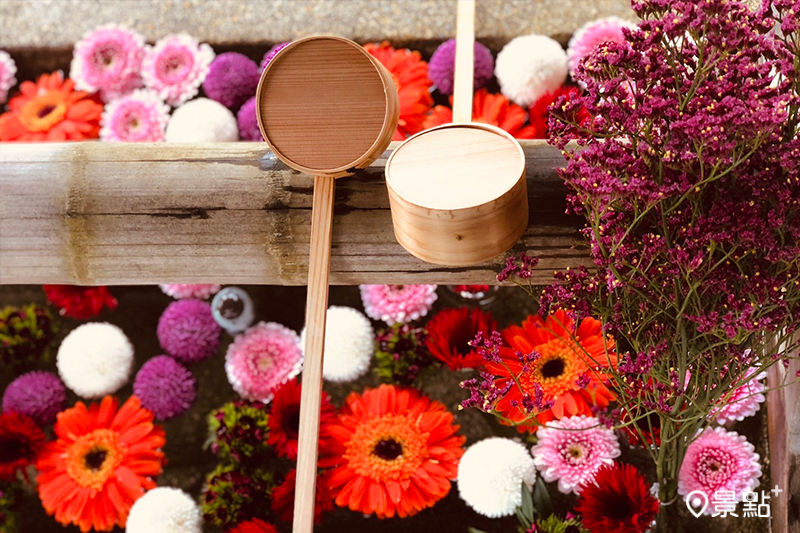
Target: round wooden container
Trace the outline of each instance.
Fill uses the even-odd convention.
[[[386,166],[386,178],[395,236],[400,244],[414,256],[431,263],[452,266],[467,266],[485,261],[505,252],[522,237],[528,222],[528,208],[524,153],[518,142],[506,132],[496,127],[478,123],[446,124],[424,131],[408,139],[391,155]]]

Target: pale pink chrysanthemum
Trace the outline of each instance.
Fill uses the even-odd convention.
[[[201,44],[194,38],[186,34],[169,35],[158,41],[155,45],[146,47],[142,73],[145,86],[157,92],[169,105],[178,106],[195,96],[209,71],[209,67],[215,56],[211,47],[206,43]]]
[[[145,52],[144,38],[136,32],[122,26],[112,24],[100,27],[86,34],[75,46],[70,69],[70,78],[74,80],[76,89],[91,92],[99,91],[102,99],[107,102],[124,95],[143,85],[140,73]]]
[[[226,355],[225,367],[228,379],[235,391],[243,398],[267,403],[271,401],[276,391],[285,383],[299,374],[302,369],[303,355],[299,345],[299,337],[294,331],[280,324],[260,322],[236,337],[233,343],[229,345]]]
[[[381,320],[390,325],[410,322],[426,315],[437,298],[436,290],[438,285],[359,285],[363,304],[367,315],[376,320]]]
[[[689,445],[678,475],[678,493],[683,497],[695,491],[701,491],[711,500],[715,493],[722,490],[734,492],[736,502],[741,501],[743,493],[755,488],[762,473],[758,455],[755,451],[754,446],[747,441],[745,437],[719,427],[715,428],[707,428]],[[710,505],[705,510],[705,514],[712,514],[716,510]]]
[[[206,299],[220,291],[221,286],[217,284],[161,284],[159,286],[164,293],[176,299],[184,299],[188,298],[201,299]]]
[[[603,466],[613,464],[615,458],[620,455],[618,440],[613,430],[602,425],[597,418],[580,415],[549,422],[544,426],[540,426],[536,434],[538,441],[531,451],[536,467],[547,482],[558,481],[558,490],[565,494],[572,492],[579,494],[583,484],[592,482],[596,474]]]
[[[100,137],[102,141],[119,142],[156,142],[164,140],[166,127],[169,120],[169,108],[155,92],[147,90],[137,90],[130,94],[117,99],[107,104],[101,118],[101,126]]]
[[[0,50],[0,105],[6,102],[9,90],[16,84],[16,80],[15,75],[17,71],[15,62],[7,52]]]
[[[600,44],[604,42],[624,42],[623,28],[636,28],[635,24],[615,16],[612,16],[591,21],[585,24],[574,33],[568,44],[567,52],[568,66],[570,75],[574,77],[577,67],[582,59],[594,50]]]
[[[764,393],[766,389],[762,380],[766,379],[766,373],[762,372],[755,375],[760,369],[752,368],[745,377],[745,384],[722,396],[719,407],[714,409],[709,415],[709,420],[715,420],[718,424],[723,425],[729,422],[740,421],[755,414],[766,399]]]

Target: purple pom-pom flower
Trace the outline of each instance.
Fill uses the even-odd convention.
[[[244,103],[238,112],[237,116],[239,132],[240,137],[246,141],[264,141],[263,137],[259,128],[256,112],[256,98],[252,97]]]
[[[133,392],[141,401],[142,406],[152,412],[157,420],[166,421],[182,414],[192,406],[197,396],[196,380],[191,372],[172,358],[166,355],[161,355],[151,359],[144,364],[137,374],[133,386]]]
[[[254,61],[239,53],[233,52],[227,52],[216,57],[211,64],[207,75],[202,85],[205,95],[232,110],[236,110],[249,98],[254,96],[260,78],[258,65]]]
[[[275,56],[279,52],[291,42],[282,42],[272,47],[264,56],[261,62],[259,72],[263,72],[266,67],[269,63]]]
[[[433,54],[428,65],[428,74],[429,78],[440,92],[447,95],[452,94],[454,89],[454,79],[456,44],[455,39],[451,39],[441,44]],[[484,45],[476,41],[474,45],[474,90],[482,88],[492,79],[494,70],[494,60],[490,50]]]
[[[4,393],[2,401],[2,409],[4,413],[11,412],[16,412],[31,418],[39,425],[48,425],[54,422],[57,414],[66,408],[67,400],[66,390],[64,385],[57,375],[49,372],[39,371],[34,371],[22,375],[9,384]]]
[[[183,299],[171,303],[166,309],[160,318],[157,330],[157,335],[161,346],[169,355],[186,364],[198,363],[212,356],[218,348],[221,334],[221,329],[213,317],[210,304],[201,300],[191,299]]]

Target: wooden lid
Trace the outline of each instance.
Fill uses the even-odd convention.
[[[479,123],[449,124],[427,130],[409,139],[395,150],[387,163],[386,176],[387,185],[399,196],[410,203],[430,209],[449,210],[475,207],[498,199],[511,189],[519,180],[525,169],[525,158],[520,146],[512,137],[499,128]]]
[[[340,177],[367,166],[385,150],[395,130],[399,113],[396,89],[390,76],[374,58],[360,46],[348,40],[332,36],[304,38],[291,43],[276,55],[262,74],[257,93],[258,121],[262,134],[277,156],[290,167],[310,174]]]

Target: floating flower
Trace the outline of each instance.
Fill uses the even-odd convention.
[[[118,302],[105,286],[90,287],[67,285],[42,285],[48,301],[58,309],[60,315],[80,320],[85,320],[97,317],[105,307],[112,311],[117,307]]]
[[[146,46],[142,68],[142,77],[146,87],[153,90],[171,106],[179,106],[194,97],[209,71],[209,67],[214,58],[214,52],[208,44],[199,44],[196,39],[186,34],[169,35],[160,40],[153,46]]]
[[[46,436],[32,419],[20,413],[13,412],[0,414],[0,450],[4,451],[0,457],[0,481],[13,481],[18,472],[23,472],[30,465],[34,463],[45,445]]]
[[[755,451],[754,446],[747,441],[745,437],[718,427],[716,428],[707,428],[689,445],[678,475],[678,492],[682,497],[698,490],[703,492],[710,500],[718,490],[732,491],[735,495],[735,502],[741,501],[743,493],[751,490],[757,486],[762,473],[758,455]],[[708,506],[704,512],[711,515],[714,511],[714,506]]]
[[[297,460],[301,389],[301,385],[297,380],[293,379],[284,384],[275,394],[272,403],[272,410],[269,420],[269,436],[267,443],[274,448],[278,455],[293,460]],[[329,439],[328,426],[336,420],[335,411],[328,395],[323,390],[320,413],[320,429],[319,434],[321,451],[327,448]]]
[[[760,406],[766,399],[764,395],[766,389],[763,382],[767,374],[754,367],[744,376],[744,384],[736,388],[731,392],[722,396],[719,401],[719,406],[714,408],[710,414],[709,419],[715,419],[718,424],[723,425],[730,422],[743,420],[748,417],[753,415],[759,410]]]
[[[292,469],[287,475],[283,482],[275,488],[272,494],[272,509],[281,521],[291,521],[293,516],[296,485],[296,479],[297,469]],[[315,486],[315,500],[314,515],[315,523],[320,524],[324,513],[333,510],[334,506],[334,499],[327,485],[327,476],[318,474]]]
[[[147,492],[134,503],[130,510],[125,529],[126,533],[202,533],[202,517],[199,507],[191,496],[180,489],[168,487],[157,487]]]
[[[375,366],[374,371],[378,378],[385,383],[394,383],[402,385],[409,385],[414,382],[421,371],[431,365],[433,360],[426,346],[427,332],[424,328],[413,327],[408,324],[396,324],[378,332],[376,336]]]
[[[643,475],[634,466],[616,463],[602,467],[596,474],[594,481],[583,486],[575,510],[581,514],[582,525],[592,533],[644,533],[648,531],[659,510],[659,502],[651,493]]]
[[[379,518],[406,517],[432,506],[449,492],[451,479],[456,478],[458,461],[463,453],[462,445],[465,439],[457,434],[459,427],[453,423],[453,417],[441,403],[431,400],[414,389],[383,385],[375,389],[366,389],[363,394],[351,393],[345,401],[337,423],[331,425],[330,430],[333,440],[331,456],[320,462],[320,466],[335,466],[329,478],[329,487],[335,496],[337,505],[367,514],[376,514]]]
[[[450,370],[481,367],[484,361],[482,357],[470,344],[479,332],[486,336],[498,326],[490,314],[478,308],[470,309],[466,307],[445,309],[436,314],[426,325],[428,333],[426,345],[432,356],[446,364]]]
[[[213,356],[219,345],[221,334],[221,328],[213,318],[210,304],[201,300],[191,299],[183,299],[171,303],[160,317],[157,330],[157,335],[161,346],[169,355],[186,364],[194,364],[205,360]]]
[[[169,109],[154,92],[146,90],[137,90],[130,94],[115,100],[107,104],[102,116],[100,136],[101,140],[111,142],[158,142],[164,140],[166,127],[169,121]]]
[[[386,67],[390,74],[398,91],[399,101],[399,117],[398,128],[394,136],[394,140],[401,140],[424,129],[424,121],[433,104],[433,100],[429,91],[432,83],[428,78],[428,64],[421,59],[420,53],[406,49],[396,50],[390,46],[387,41],[380,44],[373,43],[363,46],[367,51]]]
[[[256,518],[257,519],[248,520],[240,523],[232,529],[228,530],[228,533],[279,533],[275,526]]]
[[[260,322],[236,337],[227,349],[225,367],[228,379],[235,391],[245,398],[265,402],[271,401],[276,391],[285,383],[299,374],[302,368],[303,355],[299,345],[299,337],[294,331],[279,324]]]
[[[2,403],[2,409],[4,413],[15,412],[22,414],[30,418],[37,424],[42,426],[52,424],[56,419],[56,415],[66,407],[67,399],[65,386],[56,375],[50,372],[40,371],[33,371],[20,376],[10,383],[3,394]]]
[[[274,487],[273,475],[269,470],[257,465],[244,469],[237,469],[236,465],[220,465],[208,475],[201,498],[201,506],[206,522],[217,526],[226,532],[243,521],[259,517],[266,517],[269,513],[269,507],[264,502],[270,495]]]
[[[199,299],[204,300],[220,291],[221,286],[217,284],[163,284],[159,286],[163,293],[176,299]]]
[[[374,320],[382,320],[391,326],[396,323],[405,323],[413,321],[426,315],[437,298],[436,290],[438,285],[360,285],[361,298],[367,315]]]
[[[259,127],[256,112],[256,100],[254,95],[242,105],[237,114],[237,119],[239,135],[243,141],[263,142],[264,140]]]
[[[76,89],[89,92],[100,92],[103,101],[107,102],[125,95],[142,86],[140,73],[145,52],[144,38],[139,34],[125,27],[112,24],[100,27],[88,33],[75,45],[70,70],[70,76],[75,82]]]
[[[567,56],[558,42],[544,35],[527,35],[514,38],[498,54],[495,67],[495,73],[503,95],[521,106],[530,106],[542,96],[559,88],[566,80],[568,71]]]
[[[17,81],[15,75],[17,71],[15,62],[7,52],[0,50],[0,104],[6,103],[9,90],[15,85]]]
[[[232,402],[228,402],[218,409],[210,413],[208,417],[212,453],[227,461],[231,461],[241,464],[253,461],[257,463],[269,454],[267,439],[269,433],[270,415],[270,407],[261,402],[253,402],[246,400],[238,400]]]
[[[613,430],[602,425],[598,419],[581,415],[549,422],[544,426],[540,426],[536,434],[538,441],[531,450],[535,465],[546,482],[558,481],[558,490],[565,494],[572,492],[579,495],[582,485],[591,482],[599,470],[605,465],[613,464],[613,460],[620,455],[618,440]]]
[[[133,392],[141,401],[143,407],[153,412],[156,420],[163,421],[169,420],[186,412],[194,404],[197,394],[197,386],[196,381],[192,373],[171,357],[162,355],[150,359],[142,367],[136,375],[133,386]]]
[[[536,428],[537,420],[529,420],[530,415],[523,406],[523,393],[532,398],[541,395],[544,404],[552,404],[550,408],[538,413],[536,417],[540,423],[575,415],[590,415],[592,404],[605,408],[614,397],[612,393],[601,381],[601,374],[591,370],[596,366],[601,369],[611,364],[616,366],[617,358],[613,341],[603,337],[601,323],[590,317],[585,318],[577,327],[565,311],[559,311],[545,319],[537,316],[528,317],[521,327],[512,326],[503,331],[503,337],[510,348],[500,348],[501,362],[485,362],[486,369],[500,377],[497,383],[498,387],[502,387],[512,380],[512,376],[518,376],[519,387],[514,384],[496,406],[497,411],[512,422],[520,424],[519,430]],[[527,370],[523,372],[524,363],[520,359],[517,352],[524,354],[534,354],[533,361],[528,363]],[[583,388],[579,380],[589,379]]]
[[[324,346],[323,377],[327,380],[337,383],[346,383],[359,378],[367,372],[374,350],[374,333],[370,321],[360,312],[352,308],[340,306],[331,306],[327,311],[327,322]],[[305,328],[301,334],[300,346],[305,347]]]
[[[615,16],[612,16],[591,21],[583,25],[574,33],[569,42],[566,53],[570,75],[574,77],[578,65],[582,59],[588,55],[599,45],[606,42],[625,42],[623,28],[636,29],[635,24]]]
[[[183,105],[175,110],[167,126],[165,139],[169,142],[190,142],[194,143],[213,142],[232,142],[238,140],[238,121],[231,111],[221,104],[207,98],[197,98]]]
[[[474,94],[472,114],[472,121],[497,126],[516,138],[523,139],[534,138],[536,131],[534,127],[525,125],[526,117],[525,111],[522,107],[511,103],[503,96],[499,94],[489,94],[487,89],[480,89]],[[452,122],[452,110],[444,106],[436,106],[431,114],[425,119],[425,129]]]
[[[51,315],[46,308],[33,304],[20,308],[8,306],[0,310],[0,354],[4,363],[10,365],[15,372],[22,372],[48,356],[48,347],[54,337],[54,329],[51,323]]]
[[[433,54],[428,65],[428,74],[431,81],[442,94],[449,95],[453,94],[455,65],[456,45],[456,39],[449,39],[440,45]],[[494,60],[489,48],[477,41],[474,44],[474,71],[473,88],[477,90],[483,87],[493,78]]]
[[[567,104],[580,96],[580,92],[576,87],[562,86],[556,90],[545,94],[535,101],[529,109],[529,122],[536,132],[533,138],[544,139],[548,138],[549,132],[548,126],[549,112],[551,105],[557,101],[560,97],[565,96]],[[577,115],[573,117],[576,123],[587,127],[591,120],[591,117],[585,107],[581,107]]]
[[[259,73],[262,73],[271,60],[276,56],[278,52],[287,46],[291,42],[283,42],[275,45],[264,55],[260,64]]]
[[[533,461],[525,446],[510,439],[495,437],[479,441],[468,448],[461,459],[458,468],[458,488],[460,497],[477,513],[492,518],[512,515],[517,507],[522,504],[520,487],[523,482],[530,488],[536,477],[536,470]]]
[[[229,52],[218,55],[212,62],[207,75],[202,85],[204,93],[211,99],[216,101],[232,110],[237,110],[249,98],[255,95],[260,76],[258,65],[252,60],[242,54],[234,52]]]
[[[166,443],[164,430],[153,422],[153,414],[141,407],[137,397],[132,396],[118,409],[117,400],[107,395],[100,403],[94,403],[88,408],[81,402],[59,414],[54,430],[57,440],[49,442],[37,461],[39,494],[45,510],[63,525],[75,524],[85,533],[92,529],[96,531],[110,531],[116,526],[124,527],[131,506],[145,491],[155,488],[156,484],[152,478],[160,473],[165,460],[161,447]]]
[[[20,84],[20,94],[10,99],[8,106],[10,111],[0,115],[0,141],[36,142],[43,141],[78,141],[98,137],[100,129],[99,123],[103,106],[90,98],[88,93],[74,90],[74,81],[69,79],[64,80],[62,72],[58,71],[51,74],[44,74],[38,78],[37,82],[25,81]]]
[[[108,323],[88,323],[80,326],[70,332],[61,343],[57,355],[57,367],[60,376],[66,386],[80,396],[86,398],[97,398],[115,392],[128,382],[133,365],[134,349],[127,337],[119,327]]]

